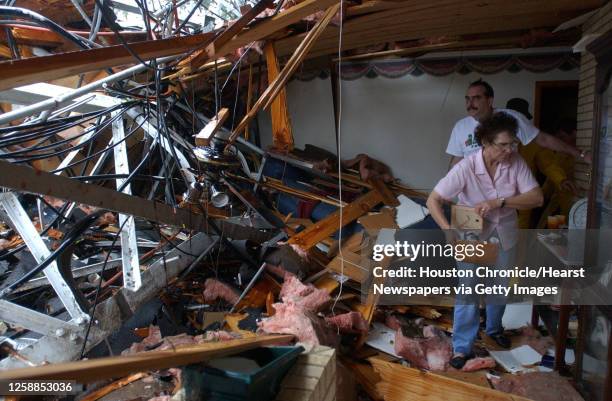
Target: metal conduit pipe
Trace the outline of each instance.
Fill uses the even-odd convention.
[[[109,76],[59,96],[52,98],[9,112],[0,115],[0,125],[4,124],[16,119],[27,117],[45,110],[54,109],[62,106],[66,103],[76,98],[100,88],[105,84],[121,80],[138,73],[145,69],[145,65],[139,64],[120,72]],[[180,56],[170,56],[157,59],[157,63],[163,63],[181,57]]]

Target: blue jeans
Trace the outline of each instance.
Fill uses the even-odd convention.
[[[479,302],[479,296],[475,296],[468,299],[458,297],[455,302],[452,340],[454,353],[461,353],[467,355],[471,353],[474,342],[477,337],[480,325]],[[506,305],[503,297],[492,295],[486,295],[486,334],[491,335],[503,332],[502,320]],[[486,286],[495,285],[499,285],[508,286],[508,278],[492,278],[488,279],[470,278],[461,278],[458,284],[464,284],[473,287],[480,279]],[[510,266],[514,261],[515,247],[505,251],[500,247],[495,267],[504,268]],[[457,262],[457,268],[476,271],[477,266],[476,264],[462,262]]]

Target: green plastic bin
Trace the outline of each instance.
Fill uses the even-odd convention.
[[[262,401],[272,400],[277,393],[281,382],[285,375],[295,362],[299,354],[304,351],[304,347],[280,346],[274,347],[262,347],[237,354],[231,356],[250,359],[256,362],[260,367],[247,372],[241,371],[234,371],[227,369],[222,370],[207,365],[203,369],[203,381],[202,386],[205,400],[218,401],[237,401],[241,400]]]

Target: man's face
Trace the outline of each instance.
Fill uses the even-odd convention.
[[[493,98],[485,96],[485,88],[480,85],[476,85],[468,88],[465,98],[466,106],[466,110],[469,115],[480,121],[481,120],[489,116],[492,112]]]

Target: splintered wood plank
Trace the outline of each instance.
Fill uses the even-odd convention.
[[[306,250],[310,249],[322,240],[330,236],[340,228],[340,218],[342,215],[342,227],[354,221],[382,202],[382,197],[380,193],[374,190],[363,195],[348,205],[342,208],[342,214],[339,209],[318,222],[292,237],[288,241],[289,244],[295,244]]]
[[[213,42],[207,45],[203,49],[197,50],[179,63],[179,67],[186,69],[182,72],[186,73],[198,68],[207,61],[218,56],[217,50],[221,47],[226,44],[246,27],[250,21],[274,3],[270,0],[260,0],[257,4],[229,26],[218,36],[214,40]]]
[[[529,401],[529,399],[447,377],[432,373],[406,367],[399,364],[385,361],[375,358],[369,359],[378,375],[379,373],[382,380],[376,386],[377,391],[382,395],[386,401],[402,401],[406,400],[417,401],[435,401],[442,400],[465,401],[473,401],[477,400],[488,401]]]
[[[291,125],[288,111],[287,102],[286,89],[283,87],[270,106],[273,141],[273,146],[280,151],[288,152],[293,150],[294,144]],[[273,42],[268,42],[265,47],[265,52],[268,75],[268,82],[274,82],[278,77],[280,68],[274,48]]]
[[[208,124],[195,136],[195,142],[196,146],[209,146],[211,141],[215,134],[218,130],[223,124],[229,115],[229,109],[223,107],[214,118],[210,120]]]
[[[372,321],[376,307],[382,294],[374,292],[374,285],[379,285],[384,284],[385,278],[383,274],[383,277],[377,276],[373,276],[368,292],[364,309],[360,310],[364,318],[367,322],[369,326]],[[392,244],[395,240],[395,229],[381,229],[378,234],[376,244],[381,245]],[[375,262],[374,268],[378,266],[382,267],[382,269],[386,271],[392,259],[393,258],[385,255],[381,261]]]
[[[308,32],[304,39],[295,50],[285,66],[274,81],[270,83],[264,92],[253,106],[251,110],[247,113],[232,133],[229,138],[227,147],[231,146],[238,136],[242,133],[244,129],[262,108],[268,107],[288,81],[321,34],[328,25],[333,17],[339,10],[340,4],[335,4],[328,9],[321,20]]]
[[[324,10],[338,1],[336,0],[306,0],[295,5],[264,21],[260,22],[246,30],[224,45],[220,46],[217,51],[217,55],[225,55],[233,52],[240,47],[244,46],[254,41],[260,40],[290,25],[298,22],[302,19],[318,11]]]
[[[145,352],[132,355],[100,358],[26,368],[8,370],[0,372],[0,380],[34,380],[41,379],[74,380],[80,383],[85,383],[118,377],[137,372],[181,366],[204,361],[212,358],[230,355],[265,345],[287,343],[294,338],[290,335],[275,335],[271,336],[260,336],[251,338],[214,342],[208,342],[195,345],[179,346],[170,350]]]
[[[376,386],[381,380],[381,379],[377,372],[368,364],[356,362],[347,358],[343,359],[343,361],[353,372],[355,374],[356,382],[360,384],[364,391],[375,401],[383,401],[383,397],[377,390]]]

